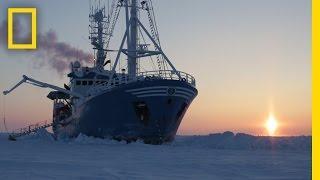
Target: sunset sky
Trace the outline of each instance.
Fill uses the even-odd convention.
[[[311,135],[311,1],[303,0],[154,0],[157,22],[163,49],[178,69],[191,74],[196,77],[199,94],[189,109],[179,129],[179,134],[206,134],[227,131],[242,132],[257,135],[268,135],[265,124],[271,113],[278,122],[278,128],[274,135]],[[51,29],[56,30],[60,41],[66,42],[85,51],[92,52],[88,37],[88,23],[89,2],[85,0],[13,0],[0,3],[0,21],[6,20],[7,7],[31,6],[38,8],[38,31],[45,32]],[[52,102],[45,97],[50,90],[33,87],[29,85],[24,85],[6,97],[6,110],[7,124],[10,129],[18,128],[35,122],[52,119]],[[40,60],[23,52],[6,51],[4,46],[0,46],[0,91],[11,87],[25,74],[40,80],[61,86],[69,80],[47,66],[42,66]],[[4,129],[2,124],[4,97],[1,96],[0,117],[1,115],[0,131]]]

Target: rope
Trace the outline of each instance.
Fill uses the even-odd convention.
[[[113,1],[111,9],[112,13],[111,14],[111,20],[112,20],[110,24],[109,22],[106,28],[107,30],[107,38],[105,43],[105,45],[106,43],[105,48],[108,49],[110,41],[112,36],[117,22],[120,14],[121,7],[116,5],[115,2],[117,1]]]
[[[152,37],[156,42],[161,47],[159,35],[156,22],[155,16],[153,8],[153,5],[151,0],[149,0],[147,4],[146,3],[147,11],[147,12],[149,23],[150,28]],[[158,67],[160,71],[160,76],[162,76],[162,71],[160,70],[166,70],[166,67],[165,62],[162,57],[161,55],[157,55],[156,60],[157,58]],[[155,50],[160,50],[156,48],[155,48]]]
[[[3,95],[3,122],[5,130],[5,133],[8,133],[8,130],[6,124],[6,104],[5,95]]]

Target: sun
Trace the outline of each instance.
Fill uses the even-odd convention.
[[[276,131],[278,127],[278,123],[274,116],[272,115],[274,114],[270,114],[265,125],[266,128],[270,136],[274,136]]]

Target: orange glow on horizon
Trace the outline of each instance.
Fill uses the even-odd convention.
[[[270,114],[265,125],[266,128],[269,134],[269,136],[274,136],[278,127],[278,123],[276,119],[275,118],[271,112]]]

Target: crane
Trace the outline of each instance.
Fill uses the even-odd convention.
[[[39,87],[44,88],[48,88],[61,92],[65,93],[77,98],[82,99],[85,97],[80,94],[75,92],[74,92],[46,83],[33,79],[25,75],[23,75],[23,79],[20,81],[10,89],[2,92],[5,95],[7,95],[13,91],[17,88],[24,83],[26,83]],[[42,124],[37,123],[36,125],[31,125],[25,128],[20,129],[19,131],[13,132],[10,134],[9,135],[9,140],[15,141],[18,137],[24,136],[36,132],[41,129],[45,129],[49,127],[53,126],[53,123],[46,123],[46,122]]]
[[[20,81],[14,86],[11,89],[4,91],[3,92],[4,95],[8,95],[10,93],[22,84],[25,83],[26,83],[39,87],[44,88],[48,88],[62,92],[78,98],[83,99],[84,97],[84,96],[78,93],[68,90],[46,83],[33,79],[25,75],[23,75],[23,79]]]

